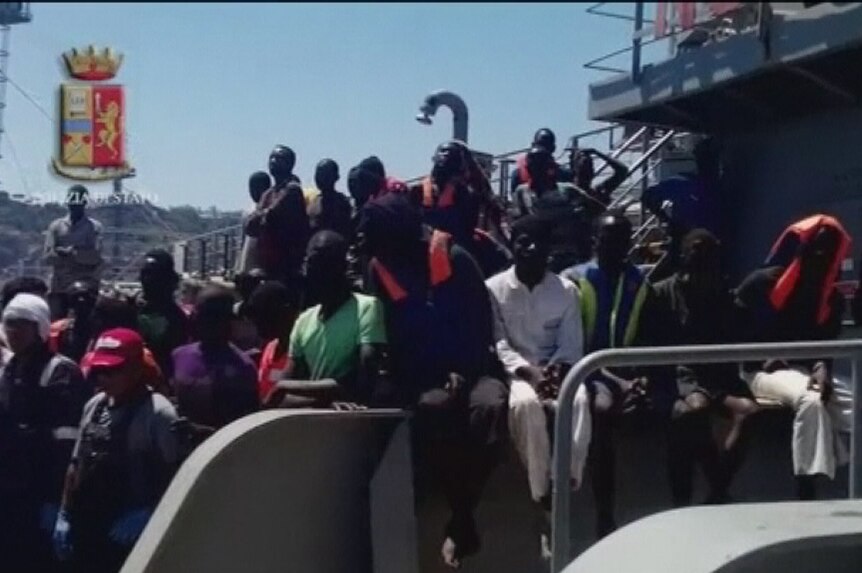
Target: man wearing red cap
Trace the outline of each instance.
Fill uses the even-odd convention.
[[[79,570],[95,573],[118,571],[141,533],[160,498],[172,478],[178,464],[178,449],[172,425],[178,418],[169,400],[147,388],[144,375],[144,342],[133,330],[119,328],[105,332],[97,340],[91,362],[92,370],[103,390],[88,402],[84,409],[78,438],[67,475],[61,506],[54,530],[54,547],[59,557],[65,559],[73,556]]]

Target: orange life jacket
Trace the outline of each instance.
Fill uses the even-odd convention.
[[[279,355],[276,354],[279,343],[279,339],[274,339],[267,344],[264,349],[261,358],[258,373],[258,386],[259,396],[262,401],[266,400],[288,367],[289,361],[289,357],[286,351]]]
[[[521,155],[517,161],[517,166],[519,178],[522,183],[530,186],[532,182],[532,178],[527,167],[526,155]],[[557,166],[555,162],[552,162],[549,168],[548,174],[552,181],[556,181],[557,175]]]
[[[454,206],[455,202],[455,187],[451,182],[446,185],[440,195],[435,200],[434,191],[434,185],[430,177],[426,177],[422,182],[422,189],[423,193],[422,202],[424,208],[446,208]]]
[[[840,239],[838,247],[835,251],[831,266],[822,286],[822,290],[817,318],[820,325],[829,319],[831,311],[829,300],[838,278],[841,264],[846,257],[851,245],[851,239],[839,221],[832,217],[826,215],[818,214],[799,221],[786,229],[775,243],[770,253],[770,259],[790,240],[796,240],[803,245],[808,243],[821,227],[829,227],[838,232]],[[778,280],[770,295],[770,302],[777,311],[783,309],[797,285],[801,274],[801,261],[799,256],[795,256]]]
[[[430,283],[432,287],[437,286],[448,280],[452,274],[452,269],[449,254],[449,247],[451,243],[451,236],[447,233],[438,230],[434,230],[429,242],[428,258]],[[395,302],[400,302],[409,295],[397,280],[392,272],[387,269],[377,258],[372,258],[369,264],[371,268],[376,274],[390,299]]]

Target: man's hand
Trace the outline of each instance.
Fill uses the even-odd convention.
[[[534,366],[524,366],[517,368],[515,374],[535,388],[545,379],[545,374],[542,368]]]
[[[55,250],[56,254],[61,257],[70,257],[74,255],[75,250],[73,246],[67,246],[65,247],[56,247]]]
[[[817,362],[814,366],[808,384],[808,389],[821,393],[821,401],[824,403],[828,402],[834,392],[834,383],[830,372],[825,363],[821,362]]]
[[[466,386],[466,380],[460,374],[452,372],[448,376],[447,381],[444,388],[450,396],[454,398],[461,394],[461,393]]]
[[[641,377],[630,381],[624,381],[623,388],[625,394],[623,402],[623,411],[627,413],[646,407],[649,407],[650,401],[647,390],[650,381],[645,377]]]
[[[560,388],[559,384],[553,379],[546,378],[535,387],[536,392],[540,399],[545,401],[552,400],[556,400],[558,396]]]
[[[67,512],[62,508],[57,514],[56,520],[52,534],[52,541],[55,554],[60,561],[66,561],[72,556],[73,548],[71,541],[70,524]]]

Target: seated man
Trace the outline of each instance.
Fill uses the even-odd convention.
[[[584,325],[585,354],[611,348],[622,348],[641,345],[651,340],[650,327],[661,328],[660,320],[652,319],[653,291],[645,277],[629,260],[632,229],[629,220],[619,212],[607,212],[598,218],[596,228],[596,261],[580,267],[580,274],[568,268],[563,275],[577,280],[580,291],[581,313]],[[645,376],[649,369],[613,369],[601,370],[587,380],[586,387],[589,395],[593,426],[593,442],[591,446],[592,480],[597,510],[597,536],[603,537],[616,529],[614,514],[615,494],[615,454],[613,428],[620,414],[626,411],[656,409],[668,412],[676,394],[670,395],[660,378],[651,379]],[[576,408],[575,425],[582,413]]]
[[[707,504],[728,501],[728,487],[741,462],[742,450],[739,443],[744,420],[758,409],[748,386],[740,379],[737,367],[731,364],[703,364],[666,369],[666,375],[676,383],[678,396],[673,405],[669,436],[669,473],[674,506],[690,505],[692,499],[694,462],[700,462],[711,489]],[[666,346],[729,344],[739,340],[741,329],[731,291],[726,285],[721,267],[720,245],[715,236],[703,229],[690,232],[683,241],[679,270],[671,277],[655,285],[656,318],[660,318],[661,328],[654,329],[658,337],[651,343]],[[716,409],[729,413],[731,420],[730,428],[721,443],[716,443],[710,425],[709,412]]]
[[[367,290],[383,300],[391,349],[392,379],[400,385],[401,400],[416,412],[413,421],[418,477],[427,469],[440,481],[452,512],[441,551],[444,562],[451,567],[459,567],[463,558],[479,550],[480,541],[473,515],[485,483],[498,458],[504,433],[507,394],[505,385],[498,379],[499,367],[493,351],[492,314],[487,290],[475,261],[445,233],[422,226],[421,213],[400,194],[389,194],[365,206],[359,228],[364,238],[363,248],[370,257]]]
[[[582,325],[578,293],[574,284],[548,271],[549,231],[546,221],[535,214],[518,220],[512,227],[512,238],[516,265],[486,281],[494,312],[496,348],[498,355],[511,379],[509,406],[509,426],[514,442],[527,469],[532,497],[549,511],[551,450],[544,404],[555,406],[560,385],[569,368],[582,357],[583,347]],[[580,455],[573,456],[573,479],[580,483],[589,439],[589,419],[579,418],[586,424],[576,428],[574,440],[583,450]],[[587,404],[586,389],[581,387],[577,402],[583,407]],[[543,528],[543,550],[549,546],[548,528]]]
[[[737,302],[748,314],[747,324],[752,328],[754,341],[784,342],[837,339],[840,333],[844,301],[836,286],[841,264],[849,251],[851,239],[837,219],[823,215],[815,215],[791,225],[775,244],[764,268],[755,271],[744,280],[737,291]],[[788,363],[780,361],[746,365],[744,375],[755,397],[776,401],[796,411],[791,445],[799,499],[807,500],[816,498],[816,477],[823,474],[834,480],[836,466],[847,461],[846,450],[838,434],[850,432],[852,420],[852,400],[845,388],[837,388],[832,373],[831,360],[801,360]]]
[[[256,368],[251,359],[230,342],[234,300],[230,292],[220,287],[206,287],[195,305],[195,319],[200,341],[176,349],[173,353],[173,375],[171,383],[175,395],[179,415],[188,419],[194,434],[193,441],[199,441],[224,426],[259,409]]]
[[[335,232],[324,230],[315,234],[309,242],[305,266],[308,289],[316,292],[320,303],[304,311],[295,322],[290,337],[287,366],[282,378],[267,400],[268,405],[334,407],[338,409],[351,409],[380,401],[381,365],[381,353],[386,340],[382,306],[374,297],[351,292],[347,277],[347,241]],[[304,384],[293,381],[322,381],[327,379],[335,380],[336,384]]]

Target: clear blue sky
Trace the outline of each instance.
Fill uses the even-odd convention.
[[[587,121],[587,84],[606,75],[582,69],[583,62],[624,46],[631,24],[585,14],[586,4],[382,4],[378,5],[292,4],[33,4],[33,22],[13,28],[9,76],[56,117],[58,85],[66,78],[59,56],[67,49],[89,45],[112,46],[126,56],[117,80],[127,86],[127,150],[139,177],[127,182],[128,188],[157,196],[160,205],[218,206],[223,209],[247,207],[246,182],[250,172],[265,168],[269,151],[276,142],[292,146],[298,155],[297,174],[309,185],[317,160],[330,156],[340,163],[344,190],[348,168],[372,153],[381,157],[391,173],[406,179],[427,171],[434,147],[452,134],[448,110],[440,110],[433,126],[422,126],[413,119],[425,94],[441,87],[462,95],[470,109],[470,146],[496,154],[528,145],[535,128],[549,125],[561,140],[595,125]],[[0,185],[11,192],[60,193],[69,184],[52,176],[47,165],[57,146],[56,127],[10,85],[0,172]],[[98,184],[95,191],[107,191],[107,184]]]

